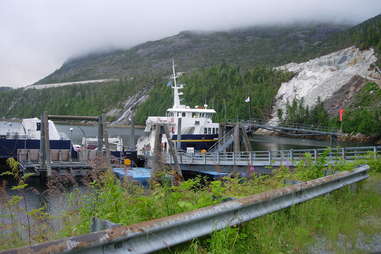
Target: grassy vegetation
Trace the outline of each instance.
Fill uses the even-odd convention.
[[[325,237],[329,243],[329,249],[340,251],[341,246],[337,244],[337,239],[343,236],[350,244],[360,231],[367,236],[381,232],[381,224],[371,223],[372,219],[379,220],[381,212],[381,195],[374,190],[381,185],[381,158],[374,159],[374,154],[369,154],[368,160],[360,160],[350,164],[340,160],[336,165],[325,167],[325,157],[320,158],[317,163],[313,163],[311,154],[306,154],[305,159],[294,169],[283,167],[275,171],[274,176],[253,176],[249,179],[227,178],[204,184],[201,178],[186,181],[177,186],[172,186],[164,181],[151,183],[151,189],[144,189],[126,180],[120,183],[109,171],[89,183],[89,192],[85,194],[71,193],[71,205],[60,218],[65,226],[57,233],[49,225],[49,217],[42,208],[27,212],[19,209],[25,201],[22,195],[9,197],[3,196],[2,202],[6,208],[2,214],[3,218],[10,218],[21,211],[29,215],[30,221],[22,226],[15,217],[10,223],[1,225],[0,250],[67,236],[77,235],[89,232],[92,216],[126,225],[179,213],[219,203],[228,197],[239,198],[284,186],[284,179],[295,179],[304,181],[323,176],[325,170],[347,170],[366,162],[371,166],[371,178],[364,184],[360,184],[355,192],[348,187],[319,198],[264,216],[239,226],[228,228],[161,252],[179,253],[305,253],[319,237]],[[14,189],[24,192],[29,189],[23,179]],[[22,232],[32,228],[28,237],[22,237]],[[162,179],[162,171],[154,179]]]

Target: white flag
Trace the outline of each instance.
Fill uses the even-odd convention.
[[[250,102],[250,97],[247,97],[247,99],[245,99],[245,102]]]

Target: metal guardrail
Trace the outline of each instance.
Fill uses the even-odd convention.
[[[0,254],[25,254],[29,253],[44,254],[79,253],[77,254],[100,253],[148,253],[175,245],[210,233],[217,230],[245,222],[253,219],[314,198],[328,193],[343,187],[367,179],[369,166],[365,165],[350,171],[342,172],[310,181],[297,184],[283,188],[254,195],[244,198],[226,202],[192,211],[127,226],[114,227],[109,229],[88,234],[44,243],[17,249],[0,252]]]
[[[271,166],[269,165],[277,166],[282,165],[293,166],[298,162],[305,159],[305,154],[310,154],[313,161],[315,162],[325,154],[329,163],[341,160],[352,160],[365,158],[369,153],[373,153],[376,156],[381,155],[381,146],[369,146],[365,147],[350,147],[323,149],[296,149],[286,150],[241,152],[237,153],[231,152],[223,152],[219,153],[215,152],[209,153],[189,153],[179,152],[177,156],[180,164],[199,165],[230,165],[245,166],[249,165],[260,166]],[[163,153],[162,157],[166,163],[173,163],[172,157],[167,153]]]

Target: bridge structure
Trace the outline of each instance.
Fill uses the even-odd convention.
[[[240,121],[239,124],[243,126],[249,130],[258,129],[265,129],[271,131],[280,132],[289,134],[294,135],[305,135],[303,136],[312,135],[317,136],[321,135],[326,136],[339,136],[344,134],[335,128],[324,126],[319,126],[299,124],[277,124],[267,121],[260,119],[249,119],[251,120]],[[234,124],[233,122],[229,124]]]
[[[316,162],[324,157],[327,163],[336,163],[342,161],[352,161],[358,159],[362,159],[369,158],[369,156],[381,156],[381,146],[368,146],[364,147],[345,147],[313,149],[302,149],[280,150],[257,151],[241,152],[218,152],[196,153],[191,153],[177,152],[177,160],[179,165],[210,166],[258,166],[262,167],[271,166],[296,166],[300,161],[304,161],[309,158],[312,162]],[[173,164],[175,163],[172,155],[168,153],[162,153],[162,160],[167,164]]]
[[[233,151],[236,152],[240,151],[240,141],[243,140],[244,150],[248,151],[252,150],[248,136],[248,133],[252,133],[257,130],[260,129],[286,134],[292,136],[330,136],[331,146],[336,145],[337,137],[343,135],[343,133],[338,131],[334,128],[319,126],[292,124],[285,124],[277,125],[277,124],[258,119],[250,119],[252,120],[247,120],[232,122],[221,123],[221,126],[219,130],[219,140],[208,150],[211,152],[226,152],[233,145]]]

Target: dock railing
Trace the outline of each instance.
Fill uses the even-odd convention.
[[[325,156],[328,163],[343,160],[349,161],[359,159],[363,159],[372,154],[376,156],[381,154],[381,146],[367,146],[365,147],[345,147],[313,149],[301,149],[279,150],[257,151],[233,153],[235,152],[218,152],[194,153],[178,152],[179,164],[212,165],[236,165],[240,166],[253,165],[262,165],[264,166],[271,165],[277,166],[282,165],[294,166],[297,162],[305,159],[306,154],[310,155],[312,160],[316,162],[320,157]],[[173,159],[169,153],[163,153],[162,157],[166,163],[171,164],[173,163]]]

